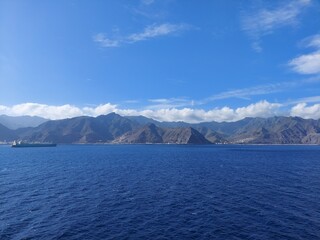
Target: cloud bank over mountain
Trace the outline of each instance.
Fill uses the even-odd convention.
[[[79,107],[68,104],[62,105],[50,105],[35,103],[25,103],[9,106],[0,105],[0,114],[3,114],[11,116],[22,116],[26,115],[31,116],[37,116],[54,120],[59,119],[70,118],[80,116],[94,116],[105,115],[114,112],[124,116],[137,116],[139,115],[161,121],[182,121],[192,123],[211,121],[215,121],[220,122],[225,121],[230,122],[240,120],[249,117],[260,117],[285,116],[297,116],[305,118],[320,119],[320,103],[308,104],[304,102],[296,103],[292,104],[289,108],[284,104],[277,103],[273,103],[263,100],[246,106],[235,108],[228,107],[228,106],[206,110],[199,108],[191,108],[187,107],[183,108],[176,108],[144,109],[122,108],[115,104],[108,103],[99,105],[95,107]]]

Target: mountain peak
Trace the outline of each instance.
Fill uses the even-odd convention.
[[[11,129],[15,130],[19,128],[32,127],[36,127],[45,122],[49,120],[40,117],[34,116],[16,116],[0,115],[0,123],[10,129]]]
[[[16,138],[32,141],[48,141],[60,143],[104,143],[108,142],[123,143],[165,143],[188,144],[228,143],[267,144],[320,144],[320,120],[303,119],[298,117],[247,118],[236,122],[210,122],[195,124],[191,124],[183,122],[159,122],[148,118],[132,117],[124,117],[114,113],[107,114],[96,117],[87,117],[85,116],[59,120],[51,120],[43,123],[37,127],[23,128],[16,130],[9,129],[0,123],[0,141],[7,140],[13,140]],[[142,121],[137,121],[137,118]]]

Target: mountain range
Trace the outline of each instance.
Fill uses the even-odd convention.
[[[16,117],[4,115],[0,115],[0,124],[1,124],[10,129],[14,129],[13,130],[20,128],[31,127],[36,127],[45,122],[49,120],[47,119],[35,116],[16,116]]]
[[[11,141],[19,139],[29,141],[64,143],[113,143],[117,144],[150,143],[197,144],[277,144],[320,144],[320,120],[304,119],[297,117],[246,118],[235,122],[206,122],[194,124],[183,122],[161,122],[141,116],[136,116],[124,117],[114,113],[107,114],[96,117],[89,117],[85,116],[59,120],[55,120],[35,119],[42,122],[40,125],[16,128],[22,125],[23,118],[8,117],[14,120],[4,123],[0,121],[0,141]]]

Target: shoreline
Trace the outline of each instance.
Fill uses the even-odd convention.
[[[57,146],[66,145],[95,145],[99,146],[106,145],[174,145],[193,146],[320,146],[320,144],[278,144],[280,143],[272,144],[257,144],[243,143],[239,144],[237,143],[219,144],[213,144],[215,143],[209,144],[197,144],[179,143],[57,143]],[[12,146],[12,143],[0,143],[0,146]]]

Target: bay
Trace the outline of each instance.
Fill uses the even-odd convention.
[[[16,149],[0,145],[0,239],[320,239],[320,146],[259,146],[237,145],[60,145],[55,148],[30,148]]]

